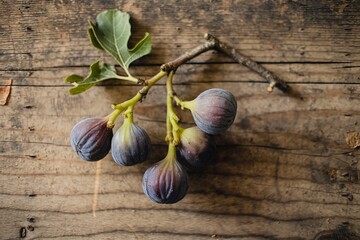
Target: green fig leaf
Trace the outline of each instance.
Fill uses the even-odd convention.
[[[102,12],[97,16],[95,24],[91,23],[88,32],[91,40],[94,46],[104,50],[114,57],[119,64],[129,76],[131,76],[128,70],[130,64],[141,57],[150,53],[151,49],[151,40],[150,36],[147,32],[143,38],[132,49],[128,49],[128,42],[131,35],[131,26],[129,22],[130,17],[128,13],[122,12],[113,8],[112,10],[107,10]]]
[[[79,94],[87,90],[98,83],[105,80],[112,79],[118,79],[119,77],[116,73],[116,72],[115,68],[107,64],[102,61],[97,61],[90,66],[90,73],[85,79],[81,76],[74,74],[70,75],[63,81],[72,83],[74,86],[69,91],[71,95]]]
[[[88,35],[91,42],[93,46],[101,50],[104,50],[100,44],[97,40],[94,34],[94,32],[92,28],[89,28],[88,31]]]
[[[64,79],[64,82],[69,83],[75,83],[83,81],[84,79],[83,77],[76,74],[71,74],[73,75],[70,75]]]

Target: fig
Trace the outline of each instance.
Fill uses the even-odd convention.
[[[180,129],[180,142],[177,148],[177,153],[179,161],[186,167],[190,170],[200,170],[210,163],[212,160],[216,150],[216,146],[214,136],[208,134],[204,132],[199,128],[197,126],[185,129]]]
[[[129,118],[125,118],[123,125],[116,131],[112,140],[111,147],[112,156],[115,162],[120,165],[125,166],[131,166],[145,161],[149,157],[151,149],[151,141],[148,135],[145,130],[133,123],[132,118],[128,117]]]
[[[107,127],[107,118],[88,118],[82,120],[76,124],[73,128],[71,132],[71,145],[73,149],[81,159],[88,161],[97,161],[103,158],[107,155],[110,150],[111,146],[111,140],[113,136],[112,128]]]
[[[188,175],[186,171],[182,165],[176,160],[176,152],[175,148],[172,144],[168,149],[172,148],[164,159],[158,162],[146,170],[144,174],[142,184],[143,190],[146,196],[151,200],[157,203],[164,204],[170,204],[175,203],[183,199],[187,192],[188,188]]]
[[[187,101],[183,102],[183,106],[191,111],[195,122],[198,127],[203,131],[209,134],[219,134],[225,132],[232,124],[235,118],[237,110],[237,103],[235,98],[232,93],[223,89],[217,88],[213,88],[205,91],[198,95],[195,99],[191,101]]]

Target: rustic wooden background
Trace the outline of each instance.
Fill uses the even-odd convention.
[[[0,9],[0,82],[2,91],[10,88],[6,86],[12,78],[11,92],[6,105],[0,107],[0,239],[7,239],[186,239],[360,239],[360,215],[359,152],[346,143],[348,134],[360,131],[360,1],[303,1],[299,0],[279,1],[213,1],[157,1],[1,0]],[[131,13],[134,39],[139,40],[146,31],[152,33],[153,53],[136,62],[132,68],[134,75],[147,78],[156,73],[161,65],[203,42],[202,35],[208,31],[260,63],[291,84],[301,97],[291,97],[276,89],[272,94],[266,92],[267,83],[256,74],[221,55],[213,52],[206,53],[180,68],[175,76],[176,90],[182,98],[188,100],[210,87],[220,87],[232,91],[239,103],[236,121],[227,133],[217,138],[218,150],[215,163],[201,173],[191,174],[189,193],[181,202],[173,205],[156,205],[146,198],[141,189],[142,173],[152,164],[165,156],[165,88],[163,82],[152,89],[146,100],[136,108],[136,122],[148,131],[154,144],[151,160],[139,166],[125,168],[117,166],[108,155],[101,163],[96,218],[92,211],[96,165],[79,160],[69,145],[69,133],[74,124],[82,118],[107,115],[111,111],[110,104],[124,101],[136,93],[140,86],[119,84],[115,81],[96,87],[81,95],[68,96],[69,85],[63,83],[64,77],[72,73],[87,75],[89,64],[100,58],[109,59],[106,55],[92,47],[87,37],[87,20],[94,20],[98,12],[111,8],[117,8]],[[190,125],[191,119],[189,113],[183,113],[184,124]]]

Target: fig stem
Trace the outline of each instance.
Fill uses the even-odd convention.
[[[132,112],[135,105],[145,97],[151,87],[157,82],[167,75],[167,72],[161,71],[151,78],[147,80],[145,80],[145,86],[141,89],[138,92],[135,96],[130,99],[119,104],[113,105],[111,107],[115,110],[113,112],[108,115],[109,119],[107,123],[108,128],[109,127],[113,127],[116,119],[125,109],[130,108],[131,113]]]
[[[130,105],[126,110],[125,112],[124,110],[123,117],[127,119],[131,122],[133,122],[133,110],[135,105]]]
[[[178,123],[180,119],[179,118],[176,114],[173,107],[173,94],[174,94],[172,81],[173,82],[174,71],[170,71],[168,75],[167,82],[166,81],[167,97],[167,135],[165,139],[176,146],[180,143],[179,127]]]
[[[173,84],[173,76],[175,73],[175,71],[171,71],[169,75],[169,78],[171,73],[171,79],[170,86],[167,92],[169,93],[172,98],[175,102],[177,106],[180,106],[183,111],[184,108],[182,102],[183,102],[177,95],[174,89]]]
[[[181,108],[183,109],[187,109],[191,111],[193,108],[194,110],[194,107],[195,101],[193,100],[189,101],[182,101],[181,104]]]
[[[181,109],[184,110],[183,101],[179,98],[175,92],[173,92],[173,98],[175,102],[177,105],[178,107],[179,105]]]
[[[171,142],[169,142],[167,156],[166,154],[165,160],[167,164],[172,164],[175,160],[176,162],[176,146]]]
[[[206,52],[210,50],[215,50],[222,53],[236,61],[238,63],[248,68],[258,74],[269,82],[268,92],[272,92],[274,87],[276,87],[284,92],[290,92],[290,86],[286,82],[282,80],[274,74],[250,58],[243,55],[238,51],[234,48],[227,44],[221,41],[212,35],[208,33],[204,34],[205,41],[202,45],[198,46],[191,50],[183,54],[174,60],[164,64],[160,67],[162,71],[170,72],[171,71],[176,71],[178,67],[201,54]]]

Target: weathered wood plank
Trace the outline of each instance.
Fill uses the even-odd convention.
[[[8,24],[2,24],[0,31],[3,37],[1,46],[0,69],[34,69],[46,67],[71,66],[79,66],[88,65],[102,54],[98,51],[94,51],[86,36],[87,20],[94,20],[98,12],[105,9],[117,7],[132,14],[136,39],[139,39],[146,30],[153,35],[153,52],[151,56],[145,58],[142,63],[161,64],[171,60],[202,42],[202,35],[206,32],[210,32],[226,40],[243,53],[261,62],[345,62],[351,65],[358,66],[360,61],[359,42],[360,31],[358,14],[360,6],[356,1],[329,4],[325,2],[293,1],[286,2],[242,1],[227,1],[215,2],[211,1],[193,2],[190,7],[187,2],[169,1],[161,3],[149,1],[136,2],[114,1],[101,2],[95,1],[71,1],[67,2],[57,1],[3,1],[3,6],[0,11],[1,18]],[[193,61],[200,62],[211,60],[212,55],[205,55]],[[230,61],[225,58],[217,58],[212,61]]]
[[[360,53],[360,5],[355,1],[226,1],[201,1],[197,2],[165,1],[40,1],[1,1],[0,16],[0,85],[7,79],[13,79],[12,91],[7,105],[0,108],[0,239],[167,239],[192,240],[217,239],[358,239],[360,235],[359,152],[346,144],[347,132],[359,131],[360,99],[359,79]],[[179,96],[187,101],[209,87],[221,87],[233,92],[238,102],[238,112],[234,124],[226,134],[217,137],[218,150],[214,163],[201,173],[191,173],[189,194],[180,202],[174,205],[157,205],[148,200],[142,192],[141,181],[143,172],[153,163],[164,157],[166,147],[163,140],[165,133],[165,86],[161,83],[152,89],[145,100],[135,108],[135,120],[147,130],[154,144],[151,158],[148,162],[129,168],[117,166],[108,155],[101,163],[99,191],[95,218],[92,213],[96,165],[78,159],[69,146],[69,133],[74,124],[82,118],[107,115],[111,110],[110,105],[130,98],[138,91],[139,86],[110,81],[79,96],[68,96],[69,85],[63,83],[63,78],[70,73],[87,74],[89,64],[100,58],[109,59],[106,55],[92,48],[86,34],[87,20],[93,20],[100,11],[114,7],[130,12],[134,31],[132,43],[140,39],[146,30],[153,35],[153,53],[137,62],[131,70],[136,76],[147,78],[155,74],[162,63],[172,60],[184,52],[203,42],[202,33],[210,32],[231,44],[241,52],[259,62],[291,84],[301,97],[288,96],[277,90],[270,94],[266,92],[266,84],[258,75],[218,54],[209,52],[180,67],[175,76],[176,90]],[[184,126],[192,125],[191,114],[179,111]]]
[[[273,72],[281,78],[290,83],[359,83],[359,67],[350,67],[346,63],[322,64],[280,63],[278,64],[263,64],[263,66]],[[262,82],[266,81],[257,74],[238,64],[220,64],[215,63],[211,64],[187,64],[179,68],[175,77],[175,84],[207,83],[224,82]],[[85,76],[90,72],[88,67],[69,67],[65,68],[48,68],[26,71],[2,71],[1,73],[4,79],[13,79],[13,85],[24,86],[72,86],[69,84],[64,84],[63,79],[67,76],[74,73]],[[147,79],[155,75],[159,70],[159,66],[136,66],[131,69],[132,74],[138,77]],[[110,80],[102,84],[108,85],[123,84],[129,83]],[[0,85],[2,84],[0,79]]]
[[[345,144],[346,132],[356,129],[359,113],[357,84],[325,84],[301,85],[300,91],[303,100],[288,97],[281,93],[268,94],[261,84],[228,82],[221,85],[224,89],[231,89],[237,98],[239,106],[237,118],[227,134],[218,138],[219,147],[216,162],[203,173],[191,175],[191,184],[188,196],[179,204],[168,206],[160,206],[152,203],[142,194],[141,183],[142,174],[150,164],[162,158],[166,150],[162,139],[165,134],[163,115],[165,93],[164,86],[155,86],[146,99],[136,110],[136,119],[149,133],[155,145],[151,161],[137,167],[127,168],[117,167],[108,156],[102,164],[97,218],[91,218],[95,165],[79,160],[68,145],[70,129],[79,119],[93,115],[107,115],[106,107],[115,98],[125,100],[136,92],[137,86],[94,87],[89,94],[70,96],[66,93],[67,87],[15,86],[9,104],[1,109],[1,123],[2,149],[0,157],[2,163],[0,193],[3,199],[2,211],[24,217],[14,222],[6,236],[14,236],[14,225],[27,227],[25,219],[29,214],[38,220],[32,225],[36,230],[27,232],[29,237],[51,238],[64,237],[72,238],[89,236],[94,238],[134,235],[144,236],[148,231],[160,237],[169,236],[175,239],[201,239],[216,234],[223,238],[244,239],[251,237],[259,239],[269,237],[281,238],[300,237],[310,239],[323,230],[335,229],[344,220],[358,228],[359,199],[360,195],[356,160],[359,155]],[[181,96],[192,97],[201,91],[220,83],[191,84],[191,92],[186,84],[175,86]],[[355,179],[340,176],[349,171]],[[188,226],[175,227],[190,218]],[[338,174],[335,181],[330,173],[334,170]],[[186,113],[183,120],[190,122],[190,117]],[[149,222],[150,218],[157,219],[153,226]],[[167,222],[177,218],[173,226]],[[117,96],[122,88],[123,96]],[[154,107],[151,102],[158,102]],[[100,222],[106,225],[94,224]]]

